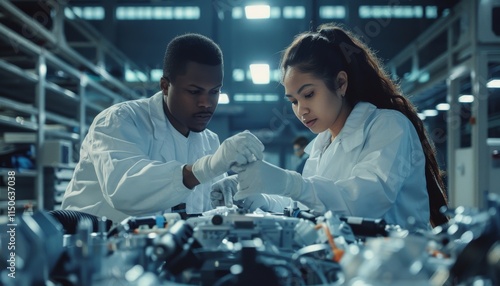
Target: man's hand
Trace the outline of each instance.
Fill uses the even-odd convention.
[[[213,155],[208,155],[199,159],[193,164],[192,169],[193,173],[200,183],[205,182],[226,172],[232,168],[240,171],[243,170],[245,165],[258,160],[262,160],[263,156],[264,146],[258,138],[249,131],[244,131],[233,136],[225,140]]]
[[[210,194],[211,204],[213,208],[220,206],[233,207],[233,196],[237,190],[237,183],[238,185],[237,175],[233,175],[222,179],[216,182],[211,186],[212,190]]]

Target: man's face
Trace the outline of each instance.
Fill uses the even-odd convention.
[[[295,144],[293,145],[294,153],[295,155],[300,158],[304,153],[304,148],[297,144]]]
[[[223,70],[221,65],[213,66],[206,65],[193,62],[189,62],[186,67],[186,72],[178,76],[173,82],[166,78],[162,78],[161,85],[163,92],[166,105],[165,111],[169,120],[176,130],[185,136],[189,135],[189,131],[200,132],[205,129],[210,121],[217,106],[220,90],[222,86],[223,76]]]

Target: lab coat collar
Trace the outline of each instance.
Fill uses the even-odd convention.
[[[173,133],[177,133],[184,138],[185,136],[180,134],[178,130],[175,129],[168,119],[164,112],[163,107],[163,93],[160,91],[151,97],[149,101],[149,110],[152,126],[153,124],[153,135],[155,139],[160,140],[165,140],[167,136],[172,136],[175,134],[169,134],[168,130]],[[196,132],[190,132],[187,139],[197,139],[202,138],[200,134]]]
[[[151,120],[153,127],[153,135],[155,139],[164,139],[166,136],[166,129],[168,122],[168,120],[164,112],[163,107],[163,93],[160,91],[151,97],[149,101],[149,111]]]
[[[347,119],[339,135],[338,134],[338,139],[341,143],[341,145],[345,152],[349,152],[361,144],[362,144],[365,130],[364,126],[367,119],[377,110],[376,106],[370,103],[366,102],[358,102],[354,107]]]
[[[363,143],[365,130],[364,126],[369,117],[376,111],[376,106],[370,103],[364,102],[360,102],[355,105],[348,117],[343,127],[335,140],[342,146],[344,152],[349,152],[358,146]],[[330,143],[331,134],[329,130],[325,130],[317,135],[304,150],[308,153],[311,158],[320,157],[324,150]]]

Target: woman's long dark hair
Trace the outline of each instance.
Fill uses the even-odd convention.
[[[281,68],[284,76],[287,69],[292,66],[305,73],[310,73],[323,80],[329,89],[333,91],[337,90],[335,80],[339,71],[347,72],[349,82],[345,96],[348,103],[352,106],[361,101],[371,103],[379,108],[397,110],[404,114],[413,124],[418,134],[426,159],[425,170],[427,190],[429,196],[430,214],[430,222],[433,227],[447,222],[448,218],[440,211],[443,206],[447,206],[447,199],[441,171],[437,163],[435,149],[414,106],[402,93],[399,87],[390,78],[377,57],[368,46],[367,46],[353,34],[339,25],[331,23],[319,26],[317,32],[307,32],[299,34],[284,52],[281,61]]]

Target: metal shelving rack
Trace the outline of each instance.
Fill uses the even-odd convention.
[[[139,94],[118,79],[108,73],[105,66],[105,55],[110,55],[123,69],[135,66],[115,48],[103,39],[98,39],[98,33],[89,25],[80,24],[78,30],[89,46],[96,47],[100,54],[99,61],[88,59],[78,52],[65,40],[64,27],[69,24],[76,25],[77,19],[69,19],[64,16],[66,7],[55,1],[48,1],[45,5],[40,1],[32,1],[36,12],[30,15],[24,12],[21,8],[27,1],[0,1],[0,137],[5,132],[29,132],[36,133],[35,149],[38,159],[42,153],[46,139],[65,140],[70,141],[74,147],[74,153],[78,153],[80,144],[94,116],[106,107],[121,101],[140,98]],[[19,181],[28,176],[34,178],[33,190],[16,190],[16,192],[26,192],[33,191],[33,205],[38,209],[45,209],[44,194],[44,166],[37,161],[35,170],[15,170]],[[72,163],[65,166],[55,163],[54,168],[73,168]],[[5,177],[8,170],[0,168],[0,176]],[[0,209],[5,209],[4,202],[0,202]],[[43,22],[50,22],[52,25],[42,25]],[[40,21],[43,15],[47,21]],[[49,126],[57,126],[55,131]],[[22,199],[17,205],[26,202]]]
[[[446,129],[447,169],[448,187],[451,206],[486,207],[485,194],[489,192],[499,193],[498,182],[493,186],[492,158],[488,143],[488,128],[498,127],[498,120],[488,116],[491,91],[487,90],[487,82],[493,74],[492,66],[500,67],[500,36],[493,31],[494,27],[493,10],[500,9],[500,0],[487,1],[482,0],[459,2],[448,15],[440,19],[411,43],[387,64],[390,73],[398,79],[405,94],[411,95],[414,102],[421,106],[434,102],[437,97],[451,105],[446,115]],[[466,88],[475,99],[470,105],[470,118],[465,118],[458,97]],[[464,149],[469,157],[464,163],[459,163]],[[461,142],[465,135],[470,144],[466,149]],[[468,129],[464,131],[463,125]]]

